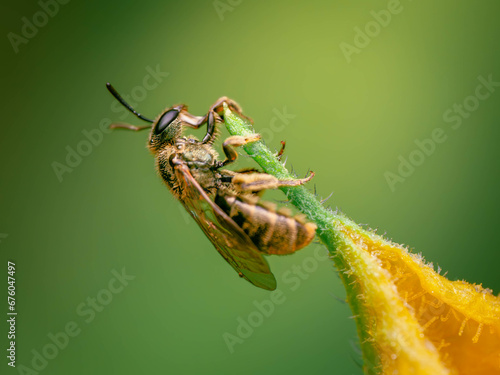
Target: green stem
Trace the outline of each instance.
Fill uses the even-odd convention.
[[[368,317],[363,311],[362,302],[356,297],[362,293],[358,283],[352,283],[348,278],[348,271],[352,268],[348,259],[352,258],[343,245],[348,242],[344,236],[338,229],[338,225],[354,225],[347,218],[324,207],[313,194],[303,186],[297,187],[284,187],[280,188],[286,195],[291,203],[295,206],[317,225],[317,235],[329,251],[345,287],[348,302],[356,320],[366,373],[375,373],[379,360],[372,341],[368,333],[369,322]],[[244,150],[260,165],[265,172],[281,179],[296,179],[283,165],[263,142],[259,141],[243,146]],[[233,114],[224,103],[224,113],[225,125],[231,135],[249,136],[255,133],[250,123],[234,114]]]

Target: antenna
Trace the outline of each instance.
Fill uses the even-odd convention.
[[[112,85],[109,82],[105,84],[108,90],[120,103],[132,113],[139,118],[147,122],[151,123],[155,122],[154,121],[145,117],[141,114],[134,110],[118,93]]]

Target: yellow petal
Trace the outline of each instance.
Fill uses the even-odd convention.
[[[364,318],[364,328],[370,335],[379,358],[382,374],[452,374],[489,375],[500,374],[500,298],[487,289],[461,281],[450,281],[435,272],[431,266],[425,264],[422,257],[408,252],[406,248],[388,241],[372,232],[368,232],[349,220],[343,219],[336,224],[337,231],[343,234],[339,241],[339,252],[350,267],[350,279],[357,284],[361,294],[358,298],[363,300],[361,313],[368,314]]]

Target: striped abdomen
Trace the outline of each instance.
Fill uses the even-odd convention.
[[[274,206],[267,202],[255,204],[234,196],[224,196],[218,195],[215,201],[235,222],[249,237],[259,250],[265,253],[282,255],[292,253],[308,245],[313,239],[315,235],[316,225],[305,221],[303,216],[291,217],[288,209],[284,209],[275,211]]]

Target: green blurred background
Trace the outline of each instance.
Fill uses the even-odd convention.
[[[402,1],[388,24],[377,31],[372,13],[387,9],[388,1],[228,1],[70,1],[15,52],[7,33],[22,35],[23,16],[30,20],[42,9],[35,0],[2,5],[2,98],[0,210],[0,271],[6,275],[7,258],[17,263],[17,364],[32,368],[33,357],[47,349],[50,357],[40,374],[126,374],[149,373],[188,374],[359,374],[356,331],[347,306],[337,300],[346,296],[330,261],[324,261],[295,289],[282,279],[296,266],[309,261],[320,247],[317,243],[292,256],[268,258],[285,299],[231,354],[223,338],[225,331],[236,336],[239,317],[245,320],[257,309],[254,303],[269,299],[269,293],[239,279],[169,193],[155,173],[152,157],[145,148],[147,133],[102,133],[102,138],[72,170],[57,178],[52,163],[66,164],[67,147],[74,149],[106,119],[142,124],[130,114],[124,119],[103,85],[109,80],[147,116],[155,117],[163,108],[183,101],[195,114],[203,114],[218,96],[226,95],[238,101],[274,150],[286,139],[288,162],[300,176],[313,168],[318,194],[324,197],[334,190],[330,203],[360,223],[368,224],[441,266],[452,280],[463,279],[500,291],[498,233],[500,89],[481,102],[456,131],[443,120],[443,113],[475,92],[479,75],[500,82],[498,1]],[[448,138],[411,175],[391,191],[383,173],[397,173],[400,154],[406,159],[416,148],[415,141],[429,138],[434,128],[443,128]],[[81,330],[56,355],[50,351],[48,334],[60,332],[73,320]],[[373,36],[368,45],[346,59],[340,43],[355,45],[356,26],[363,31],[368,24]],[[136,277],[109,301],[108,284],[121,269]],[[78,308],[97,296],[109,303],[91,319]],[[141,89],[149,67],[166,73],[155,88]],[[31,373],[8,367],[2,355],[1,373]],[[7,325],[2,318],[1,347],[7,349]],[[7,313],[5,282],[1,292],[2,315]],[[285,108],[294,118],[273,120]],[[278,193],[271,193],[268,199],[285,199]]]

